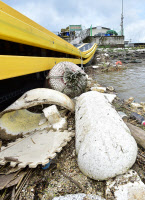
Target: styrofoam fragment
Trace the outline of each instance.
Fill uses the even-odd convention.
[[[134,163],[136,159],[137,153],[137,145],[128,128],[121,118],[117,112],[103,95],[98,92],[94,91],[82,94],[77,100],[76,105],[76,152],[78,155],[78,165],[81,171],[87,176],[96,180],[106,180],[119,174],[125,173]]]
[[[53,128],[57,130],[63,129],[64,130],[68,129],[67,128],[67,120],[65,118],[61,118],[59,122],[52,125]]]
[[[75,105],[74,104],[72,100],[66,95],[58,91],[50,89],[44,88],[38,88],[29,91],[25,93],[15,102],[3,111],[1,112],[0,116],[1,116],[5,113],[10,112],[14,110],[18,110],[28,108],[36,105],[47,104],[53,104],[57,105],[62,106],[71,111],[74,112]]]
[[[43,166],[47,164],[47,162],[48,164],[50,160],[48,159],[46,159],[46,160],[42,162],[42,164]]]
[[[1,129],[0,134],[0,138],[5,139],[11,139],[15,138],[20,137],[35,130],[41,130],[45,128],[50,126],[48,122],[48,121],[40,125],[40,121],[44,119],[46,119],[41,114],[29,112],[28,110],[24,109],[20,110],[14,111],[7,113],[5,113],[0,119],[0,127]]]
[[[62,149],[62,147],[61,147],[57,149],[57,152],[60,152]]]
[[[56,153],[52,154],[49,158],[52,159],[56,157]],[[56,151],[57,153],[57,150]]]
[[[10,162],[10,166],[13,167],[14,167],[18,164],[15,162]]]
[[[0,161],[0,165],[4,165],[8,162],[5,161]]]
[[[14,143],[8,148],[3,149],[0,153],[0,164],[4,165],[8,161],[5,161],[5,157],[17,157],[18,161],[18,162],[10,162],[11,165],[14,166],[14,163],[18,164],[19,167],[23,168],[29,165],[29,167],[36,167],[39,163],[46,164],[49,159],[53,159],[56,155],[55,151],[56,152],[60,151],[62,147],[66,145],[69,140],[70,142],[70,138],[74,136],[74,132],[62,131],[64,132],[57,131],[53,131],[41,130],[43,131],[38,131],[25,138],[21,139],[21,141],[12,142]]]
[[[44,109],[43,110],[44,116],[47,118],[50,123],[50,124],[54,124],[60,122],[61,118],[60,114],[56,106],[57,105],[53,105],[48,107]]]
[[[128,172],[122,175],[117,176],[115,179],[109,179],[106,183],[106,189],[105,193],[106,199],[121,200],[145,200],[145,185],[141,180],[137,173],[133,170],[129,170]]]
[[[99,66],[92,66],[93,69],[95,69],[99,68]]]
[[[116,97],[116,95],[114,94],[109,94],[105,93],[107,94],[103,94],[106,99],[107,97],[108,102],[110,103],[114,102],[113,101]]]
[[[47,119],[45,117],[43,120],[42,118],[39,122],[39,126],[40,126],[46,123],[47,121]]]

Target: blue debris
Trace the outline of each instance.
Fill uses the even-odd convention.
[[[48,163],[43,167],[41,168],[44,170],[48,169],[50,167],[51,161],[50,159],[49,163]]]

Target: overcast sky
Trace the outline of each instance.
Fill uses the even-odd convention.
[[[60,32],[61,28],[65,28],[69,25],[76,25],[82,24],[83,28],[88,28],[92,25],[93,27],[97,26],[101,26],[113,29],[120,33],[120,29],[122,6],[122,0],[1,0],[4,2],[33,20],[43,26],[49,30],[53,32]],[[145,42],[145,0],[124,0],[124,30],[125,40],[130,40],[130,38],[132,42]]]

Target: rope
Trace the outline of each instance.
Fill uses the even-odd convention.
[[[46,79],[52,79],[50,78],[55,79],[63,78],[63,76],[47,76]]]
[[[83,61],[81,51],[80,51],[81,63],[81,68],[84,72]]]
[[[82,57],[82,53],[81,55],[81,68],[84,72],[83,62]]]

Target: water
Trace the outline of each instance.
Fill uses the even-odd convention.
[[[122,71],[118,71],[101,74],[95,76],[95,77],[98,82],[99,83],[106,86],[113,86],[121,99],[128,99],[129,97],[133,97],[135,98],[135,102],[145,102],[145,61],[142,63],[136,63],[132,65],[129,66],[128,69]]]

